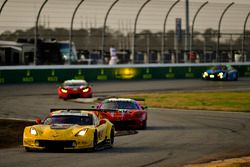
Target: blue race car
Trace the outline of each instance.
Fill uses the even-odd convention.
[[[230,65],[217,65],[219,66],[215,66],[208,70],[202,73],[202,78],[208,80],[219,80],[234,81],[238,80],[238,71]]]

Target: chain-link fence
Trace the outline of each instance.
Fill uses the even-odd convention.
[[[218,20],[228,4],[222,4],[208,3],[205,8],[201,8],[204,3],[190,2],[192,22],[197,15],[196,26],[193,33],[187,33],[181,26],[178,33],[174,23],[176,19],[184,18],[183,10],[185,6],[184,2],[176,1],[166,2],[162,0],[157,1],[131,0],[124,1],[106,0],[105,2],[102,0],[89,1],[78,7],[81,14],[76,17],[79,24],[73,28],[69,21],[73,24],[73,13],[77,13],[76,8],[82,1],[75,0],[70,2],[65,0],[55,0],[50,2],[45,0],[39,0],[39,5],[31,0],[15,1],[1,0],[1,10],[5,9],[4,15],[0,14],[0,26],[6,30],[0,33],[0,65],[57,64],[108,64],[110,58],[109,47],[114,46],[117,51],[118,63],[122,64],[163,63],[200,63],[223,62],[250,62],[250,31],[247,29],[250,4],[235,4],[232,8],[231,18],[225,18],[227,24],[229,23],[233,24],[230,19],[236,17],[241,23],[235,28],[241,31],[236,33],[233,31],[227,33],[208,26],[199,32],[197,26],[203,14],[198,15],[201,9],[206,10],[205,14],[209,24],[218,24]],[[138,24],[133,20],[143,6],[148,1],[143,17],[139,19],[137,30],[133,29]],[[157,24],[156,20],[160,21],[167,20],[164,17],[167,12],[170,14],[166,25],[167,29],[166,33],[161,30],[163,22]],[[18,12],[26,17],[26,21],[17,25],[19,19],[24,19],[18,16]],[[118,27],[113,21],[117,14],[120,18]],[[107,22],[109,11],[111,24],[103,26],[103,22]],[[123,20],[125,11],[132,20]],[[170,10],[173,9],[173,14],[182,13],[181,16],[171,15]],[[39,15],[42,10],[44,6],[44,13],[39,20]],[[20,5],[29,6],[30,8],[21,8]],[[212,18],[217,11],[216,21]],[[67,24],[67,28],[58,26]],[[95,14],[92,9],[99,9]],[[160,19],[152,18],[155,14]],[[215,8],[216,12],[208,13]],[[37,7],[31,11],[32,5]],[[84,11],[88,11],[92,15],[90,16]],[[90,17],[94,18],[91,23],[89,20]],[[34,28],[34,22],[39,23]],[[121,12],[122,7],[127,9]],[[30,19],[33,11],[32,22]],[[151,27],[155,28],[145,28],[142,26]],[[88,21],[83,24],[82,20]],[[236,12],[242,10],[241,14]],[[51,22],[53,14],[55,17]],[[16,13],[11,16],[11,12]],[[150,19],[145,19],[147,15]],[[7,30],[14,28],[15,26],[15,30]],[[54,12],[55,7],[58,11]],[[58,24],[53,28],[52,25]],[[26,24],[26,28],[22,27]],[[52,14],[47,16],[48,13]]]

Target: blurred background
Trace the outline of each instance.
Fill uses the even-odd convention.
[[[116,48],[116,52],[118,59],[118,64],[138,64],[153,63],[157,64],[176,63],[202,63],[225,62],[250,62],[250,23],[249,19],[250,5],[250,1],[246,0],[234,0],[236,1],[222,0],[218,1],[214,0],[203,1],[199,0],[91,0],[0,0],[1,9],[0,12],[0,65],[39,65],[62,64],[108,64],[110,57],[109,49],[112,45]]]

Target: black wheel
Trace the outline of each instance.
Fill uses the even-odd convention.
[[[237,81],[238,79],[238,74],[236,72],[235,76],[236,75],[234,79],[234,81]]]
[[[98,143],[97,134],[97,132],[94,133],[93,142],[93,146],[91,150],[94,151],[95,151]]]
[[[110,132],[110,137],[108,140],[107,136],[105,140],[105,145],[109,147],[110,148],[112,148],[114,143],[115,132],[115,128],[114,130],[113,126]]]
[[[31,148],[27,147],[25,147],[25,151],[28,152],[32,152],[33,150]]]
[[[224,79],[226,81],[230,80],[229,79],[229,74],[227,72],[226,75]]]
[[[141,127],[142,130],[145,130],[147,127],[147,121],[145,120],[144,119],[143,124]]]
[[[114,128],[112,128],[110,134],[109,146],[110,145],[112,147],[114,143],[115,132]]]

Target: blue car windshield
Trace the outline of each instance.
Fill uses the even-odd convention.
[[[70,124],[87,125],[92,125],[93,123],[92,117],[90,116],[51,116],[53,117],[49,117],[45,119],[44,123],[45,125],[58,124]]]
[[[216,66],[211,69],[215,70],[226,70],[230,69],[226,66],[222,65],[220,66]]]
[[[100,107],[100,109],[134,109],[139,110],[140,108],[135,102],[129,101],[107,101],[109,102],[104,102]]]

